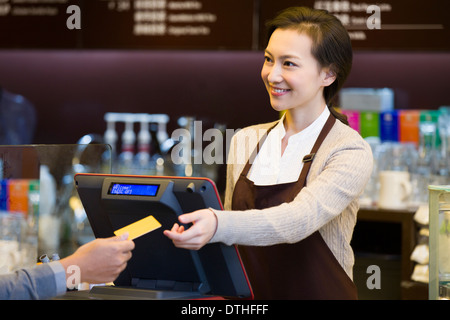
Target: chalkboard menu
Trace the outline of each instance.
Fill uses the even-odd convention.
[[[78,1],[62,0],[10,0],[0,0],[0,48],[75,48],[81,45],[78,41],[81,32],[74,31],[67,28],[66,21],[69,16],[66,12],[69,6],[76,3]]]
[[[253,43],[254,0],[89,0],[80,1],[62,0],[0,0],[0,48],[95,48],[194,49],[252,49]]]
[[[182,1],[156,0],[115,1],[107,0],[85,0],[84,5],[83,45],[88,48],[158,48],[181,49],[251,49],[253,37],[253,17],[254,9],[253,0],[186,0]]]
[[[295,6],[306,6],[318,9],[324,9],[338,17],[349,32],[352,43],[354,49],[371,50],[450,50],[450,1],[434,0],[396,0],[374,1],[340,0],[260,0],[260,30],[265,30],[264,25],[267,20],[272,18],[276,13],[285,8]],[[264,48],[267,43],[265,32],[261,32],[259,42],[260,48]]]
[[[126,49],[229,49],[248,50],[265,48],[267,42],[264,24],[279,11],[290,6],[306,6],[327,10],[337,16],[343,23],[349,32],[354,49],[373,50],[450,50],[450,1],[434,0],[387,0],[379,2],[372,2],[356,0],[0,0],[0,48],[11,48]]]

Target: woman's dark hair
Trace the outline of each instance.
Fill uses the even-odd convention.
[[[332,102],[336,95],[343,85],[351,70],[353,53],[350,38],[345,28],[338,18],[324,10],[318,10],[305,7],[291,7],[280,12],[273,20],[269,21],[266,25],[268,29],[268,40],[276,29],[294,29],[306,34],[311,38],[313,43],[311,53],[319,63],[321,67],[329,67],[332,72],[336,75],[335,81],[330,85],[324,88],[323,96],[332,114],[348,125],[347,116],[337,112],[332,106]]]

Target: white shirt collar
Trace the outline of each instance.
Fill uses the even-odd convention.
[[[301,131],[293,135],[289,139],[289,141],[292,142],[307,138],[315,134],[322,129],[330,114],[329,108],[326,106],[321,114],[307,127]],[[277,130],[278,134],[281,139],[285,136],[286,132],[284,125],[285,112],[280,119],[278,123],[272,130]]]
[[[289,138],[288,144],[282,156],[281,155],[281,141],[285,135],[285,129],[283,124],[284,114],[280,120],[269,133],[258,154],[249,172],[249,179],[257,185],[270,185],[295,181],[297,180],[303,166],[301,159],[310,152],[312,147],[329,116],[330,112],[327,106],[316,120],[306,128],[300,132],[295,134]]]

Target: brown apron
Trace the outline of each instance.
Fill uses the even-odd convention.
[[[357,299],[357,288],[338,262],[318,231],[303,240],[294,244],[281,244],[269,246],[238,246],[239,251],[246,270],[256,299]],[[278,205],[285,202],[291,202],[306,184],[306,178],[315,154],[336,120],[334,116],[330,115],[315,143],[310,154],[303,159],[304,164],[298,180],[294,182],[267,186],[256,186],[247,177],[251,165],[249,160],[243,170],[236,184],[232,199],[232,210],[261,209]],[[258,151],[258,146],[254,152],[252,160]],[[262,145],[267,133],[258,145]]]

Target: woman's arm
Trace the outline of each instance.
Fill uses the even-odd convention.
[[[336,150],[325,163],[323,170],[316,176],[311,178],[306,185],[292,202],[273,207],[260,210],[232,211],[223,211],[213,210],[218,220],[217,230],[210,242],[222,242],[227,244],[256,245],[271,245],[281,243],[295,243],[307,237],[343,212],[363,191],[371,173],[373,159],[370,148],[363,142],[354,146]],[[319,153],[314,161],[319,161]]]
[[[178,229],[164,232],[167,236],[173,240],[177,246],[196,250],[208,242],[222,242],[229,245],[233,244],[250,245],[271,245],[281,243],[295,243],[307,237],[343,212],[363,191],[372,171],[373,157],[369,146],[357,133],[342,129],[337,135],[324,144],[314,160],[308,179],[308,183],[292,202],[273,207],[260,210],[232,211],[208,210],[200,210],[193,213],[180,216],[181,223],[191,222],[195,224],[186,231]]]

